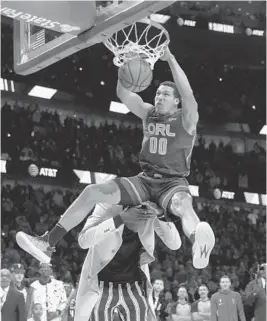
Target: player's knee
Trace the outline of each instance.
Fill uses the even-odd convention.
[[[192,198],[190,194],[184,191],[180,192],[178,192],[174,194],[171,200],[170,205],[171,212],[175,215],[181,217],[192,207]]]
[[[89,199],[89,201],[93,201],[97,203],[100,202],[105,202],[109,203],[111,197],[114,197],[114,200],[116,200],[120,194],[120,190],[118,186],[115,182],[115,181],[112,180],[105,183],[89,185],[85,188],[84,193],[84,197]]]

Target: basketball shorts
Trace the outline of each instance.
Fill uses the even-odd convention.
[[[117,321],[121,320],[126,321],[134,321],[138,320],[143,321],[147,321],[148,309],[148,305],[143,292],[139,283],[137,282],[122,284],[117,284],[112,282],[108,282],[100,281],[100,296],[91,314],[90,321]]]
[[[189,186],[188,182],[185,178],[179,177],[163,177],[157,173],[154,178],[149,176],[141,172],[139,175],[131,177],[125,178],[115,178],[115,181],[118,185],[120,189],[121,193],[121,200],[120,204],[128,206],[137,205],[148,200],[153,202],[167,211],[170,200],[176,192],[184,191],[190,194]]]

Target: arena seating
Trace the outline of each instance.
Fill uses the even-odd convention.
[[[143,133],[139,127],[127,127],[122,124],[118,127],[114,124],[103,123],[97,128],[92,124],[88,126],[82,118],[68,117],[61,110],[61,116],[56,112],[38,110],[38,105],[25,105],[25,108],[19,108],[16,104],[21,105],[18,101],[11,106],[6,102],[2,107],[2,153],[6,153],[14,161],[21,159],[44,160],[57,163],[59,167],[66,166],[100,172],[112,173],[122,176],[131,176],[137,174],[140,170],[138,163],[138,157]],[[218,187],[230,190],[244,187],[253,192],[265,193],[266,186],[264,173],[266,165],[266,158],[265,149],[256,142],[252,150],[242,154],[236,154],[230,144],[225,145],[222,141],[218,146],[213,143],[206,144],[204,139],[200,137],[193,151],[192,160],[192,170],[189,178],[190,184],[212,188]]]

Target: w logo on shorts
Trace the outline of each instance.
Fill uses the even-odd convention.
[[[204,255],[206,259],[208,255],[210,249],[208,248],[207,247],[206,243],[203,248],[202,246],[200,250],[201,253],[200,254],[202,259],[203,255]]]

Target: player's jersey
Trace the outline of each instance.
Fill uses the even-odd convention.
[[[184,177],[189,176],[192,151],[194,146],[196,135],[191,135],[184,129],[182,121],[182,110],[178,108],[177,112],[171,115],[156,115],[155,109],[152,109],[143,123],[143,131],[144,135],[141,152],[140,153],[140,165],[143,171],[150,176],[158,173],[163,175]]]
[[[191,313],[196,312],[210,313],[211,310],[210,305],[210,300],[208,299],[207,301],[203,301],[199,299],[200,300],[195,301],[192,305],[191,309]],[[208,320],[208,319],[209,318],[205,319]]]

